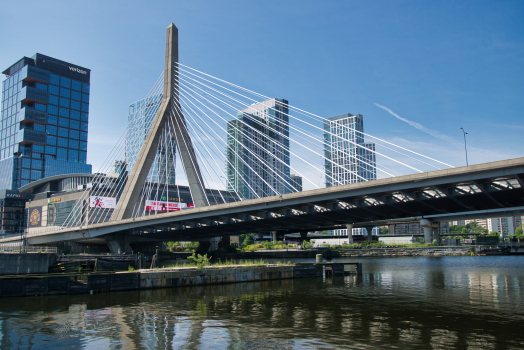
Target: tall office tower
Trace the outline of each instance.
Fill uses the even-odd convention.
[[[324,125],[325,155],[326,187],[372,180],[376,180],[376,168],[375,147],[375,143],[365,143],[363,133],[364,129],[363,124],[363,117],[361,114],[353,115],[346,113],[324,119]]]
[[[289,116],[288,101],[283,99],[271,99],[252,105],[238,113],[235,119],[228,122],[227,131],[227,161],[228,191],[236,191],[242,198],[249,199],[293,192],[290,179],[289,125]]]
[[[291,183],[292,191],[295,192],[299,192],[303,190],[303,181],[302,177],[294,174],[292,174],[290,175],[291,179]]]
[[[141,148],[146,138],[155,116],[160,106],[162,99],[162,93],[136,102],[129,107],[128,126],[128,133],[126,139],[126,160],[128,165],[127,170],[131,171],[137,159]],[[159,149],[146,179],[147,182],[153,182],[163,184],[175,184],[175,168],[176,146],[174,138],[169,130],[165,129],[159,140]]]
[[[0,189],[8,189],[15,190],[33,181],[50,176],[73,173],[91,173],[93,166],[86,164],[87,154],[88,120],[90,85],[90,70],[37,53],[31,58],[25,57],[3,71],[6,76],[3,85],[1,120],[0,169]]]
[[[353,115],[349,113],[334,116],[325,119],[324,122],[325,174],[326,187],[348,184],[365,181],[376,180],[376,168],[375,143],[364,143],[364,133],[363,117],[361,114]],[[357,228],[353,230],[353,234],[364,234],[365,229]],[[347,230],[335,230],[334,235],[343,235],[347,234]],[[374,228],[374,234],[378,234],[378,228]]]

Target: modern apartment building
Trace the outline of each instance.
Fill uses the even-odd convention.
[[[59,60],[38,53],[31,57],[24,57],[2,72],[7,76],[2,85],[1,127],[0,142],[0,189],[15,190],[34,181],[51,176],[74,173],[92,173],[92,166],[87,163],[87,148],[90,90],[90,70],[86,68]]]
[[[325,179],[326,187],[348,184],[372,180],[376,180],[376,167],[375,144],[364,142],[364,125],[363,116],[360,114],[353,115],[349,113],[342,114],[324,119],[324,126]],[[365,229],[359,228],[355,228],[352,235],[366,234]],[[333,234],[338,235],[347,235],[347,229],[341,230],[334,230]],[[378,228],[374,227],[373,234],[378,234]]]
[[[275,195],[294,192],[290,175],[289,126],[289,116],[288,101],[284,99],[273,99],[254,104],[239,112],[234,120],[229,121],[227,127],[227,156],[226,164],[228,180],[228,191],[234,191],[245,199],[250,199]]]
[[[515,234],[515,230],[522,224],[522,216],[517,216],[515,217],[505,217],[489,218],[485,221],[487,221],[487,227],[489,232],[493,232],[493,231],[497,232],[502,236],[506,236]]]
[[[154,118],[160,106],[162,99],[162,93],[136,102],[129,107],[128,126],[128,131],[126,139],[126,161],[128,165],[127,170],[131,171],[137,159],[141,148],[151,127]],[[171,185],[175,184],[175,172],[176,144],[171,132],[166,128],[159,140],[159,149],[146,179],[147,182],[151,182]]]

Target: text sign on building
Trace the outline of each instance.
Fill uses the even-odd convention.
[[[93,208],[107,208],[112,209],[116,208],[116,198],[112,197],[111,197],[90,196],[90,207]]]
[[[39,207],[29,208],[29,219],[28,217],[29,223],[29,227],[40,227],[42,223],[42,208],[40,205]]]
[[[188,203],[170,202],[158,201],[146,200],[146,210],[149,211],[155,211],[166,212],[179,211],[184,208],[193,207],[195,206],[191,203],[187,204]]]

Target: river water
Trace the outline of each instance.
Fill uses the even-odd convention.
[[[315,278],[168,289],[88,295],[12,298],[0,298],[0,349],[318,349],[524,349],[524,257],[509,257],[363,258],[363,275],[339,277],[325,280]],[[355,261],[355,259],[339,259],[336,261]]]

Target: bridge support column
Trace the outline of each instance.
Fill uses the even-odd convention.
[[[374,226],[366,226],[365,228],[367,232],[367,241],[370,242],[372,241],[372,231]]]
[[[438,242],[436,243],[440,244],[440,227],[432,227],[432,242]]]
[[[111,236],[111,237],[106,239],[106,242],[109,248],[110,252],[114,254],[118,254],[131,253],[132,249],[129,242],[126,239],[126,237],[124,233],[117,233],[112,235]]]
[[[277,240],[277,231],[271,231],[272,239],[273,242],[276,242]]]
[[[353,244],[353,237],[352,232],[353,228],[353,224],[346,224],[347,231],[348,237],[348,244]]]
[[[423,228],[424,236],[425,243],[432,243],[432,223],[430,220],[426,219],[421,219],[420,222],[421,227]]]
[[[300,232],[301,238],[302,243],[303,241],[307,241],[308,240],[307,237],[307,232]]]

